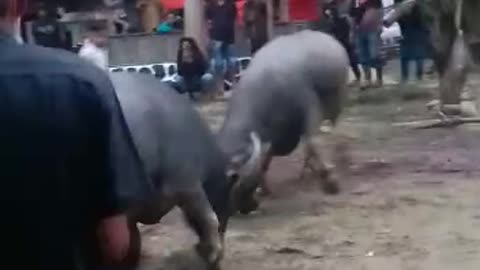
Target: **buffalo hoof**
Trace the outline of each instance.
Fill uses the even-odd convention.
[[[272,190],[271,192],[270,188],[266,187],[263,187],[259,189],[258,194],[262,197],[267,197],[271,195],[272,195]]]
[[[331,171],[327,169],[323,169],[325,170],[320,170],[319,174],[321,181],[322,188],[325,193],[329,195],[336,195],[340,192],[340,188],[337,182],[337,181],[332,180]]]
[[[340,190],[338,183],[334,181],[324,181],[322,184],[322,188],[325,193],[329,195],[335,195],[339,194]]]
[[[195,247],[196,251],[199,256],[205,260],[207,267],[208,270],[221,270],[220,263],[223,257],[223,248],[220,246],[215,248],[201,243],[198,243]]]
[[[245,208],[240,208],[239,210],[240,214],[244,215],[248,215],[253,212],[257,210],[258,210],[259,206],[259,203],[257,202],[256,202],[252,203],[252,204]]]

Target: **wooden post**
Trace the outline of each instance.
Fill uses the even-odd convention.
[[[280,0],[280,12],[279,10],[280,16],[279,21],[282,22],[288,22],[289,18],[289,5],[288,0]]]
[[[139,8],[141,15],[141,19],[144,33],[145,32],[153,32],[153,30],[160,22],[160,12],[158,2],[154,0],[140,0],[137,3],[137,7]]]
[[[273,0],[264,0],[267,10],[267,16],[266,20],[267,26],[267,34],[268,40],[272,40],[274,36],[274,15],[273,4]]]
[[[204,7],[204,0],[185,0],[184,9],[184,16],[185,36],[188,36],[194,38],[198,45],[203,54],[207,56],[207,36],[205,16]]]

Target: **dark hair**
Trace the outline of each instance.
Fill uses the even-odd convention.
[[[183,49],[182,47],[183,43],[187,42],[190,44],[192,51],[194,62],[200,61],[205,62],[205,59],[196,42],[193,38],[189,37],[184,37],[180,39],[179,44],[177,55],[177,62],[179,63],[183,62]]]

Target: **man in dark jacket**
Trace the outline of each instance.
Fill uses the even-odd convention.
[[[2,163],[0,170],[0,210],[2,217],[0,232],[3,248],[0,257],[3,264],[18,269],[61,269],[65,270],[102,269],[107,262],[109,266],[117,266],[127,253],[129,246],[128,224],[124,213],[127,201],[147,190],[143,170],[129,133],[111,83],[104,72],[65,51],[20,44],[13,38],[19,30],[18,24],[21,4],[12,0],[0,0],[0,124],[0,159]]]
[[[213,0],[208,4],[206,17],[208,22],[210,33],[215,72],[217,76],[223,76],[225,71],[228,77],[233,76],[234,63],[233,59],[233,47],[235,39],[235,23],[237,12],[234,0]]]
[[[361,80],[361,74],[360,69],[358,64],[358,60],[354,45],[352,41],[352,29],[350,19],[348,16],[348,12],[351,8],[351,0],[332,0],[326,4],[324,9],[326,15],[330,21],[330,33],[343,45],[347,52],[349,57],[351,68],[354,74],[355,78],[355,84],[359,84]],[[342,12],[342,8],[346,10],[346,12]]]
[[[52,16],[52,12],[45,7],[44,6],[40,6],[37,12],[37,17],[35,21],[33,21],[32,28],[33,36],[35,40],[35,44],[46,47],[57,48],[61,48],[62,46],[60,39],[59,25],[58,25],[56,17]]]
[[[245,3],[243,10],[244,10],[244,24],[246,35],[250,42],[251,50],[252,55],[264,45],[268,42],[267,27],[267,8],[266,3],[262,0],[247,0]]]

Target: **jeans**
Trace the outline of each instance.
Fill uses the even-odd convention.
[[[214,72],[217,76],[222,75],[226,73],[232,72],[234,68],[235,62],[233,58],[233,44],[228,44],[224,42],[220,41],[213,40],[211,45],[213,62]]]
[[[363,31],[359,31],[356,36],[356,47],[358,51],[359,60],[360,64],[367,67],[374,68],[381,68],[382,64],[381,55],[381,49],[382,43],[379,31],[371,31],[367,32]]]
[[[414,43],[419,42],[415,40],[405,39],[401,41],[400,51],[401,57],[400,56],[401,64],[401,75],[402,81],[406,81],[409,79],[410,67],[410,61],[414,61],[416,65],[416,77],[418,80],[422,79],[424,71],[424,58],[417,50],[421,49]]]
[[[400,45],[401,66],[402,80],[404,81],[408,80],[409,76],[409,65],[411,61],[415,61],[416,65],[416,73],[417,79],[422,79],[423,73],[424,68],[423,67],[424,60],[427,55],[428,37],[426,32],[414,29],[409,30],[404,30],[403,35],[404,37]]]
[[[204,92],[205,90],[209,90],[212,86],[213,79],[213,75],[209,73],[205,73],[200,77],[187,78],[177,75],[171,85],[181,94],[186,93],[192,94],[196,92]]]

